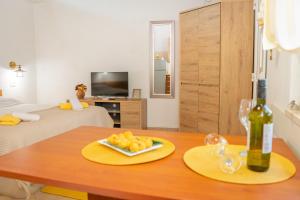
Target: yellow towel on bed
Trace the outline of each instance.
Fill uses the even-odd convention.
[[[22,120],[18,118],[13,116],[14,115],[8,114],[0,116],[0,125],[14,126],[20,123],[21,121]]]
[[[89,107],[89,104],[85,102],[81,102],[81,106],[82,105],[84,109]]]
[[[88,200],[88,196],[86,192],[81,192],[73,190],[66,189],[52,186],[46,186],[40,190],[44,193],[53,194],[51,195],[56,195],[60,196],[74,199],[79,200]]]
[[[72,104],[70,103],[61,103],[60,105],[59,103],[59,108],[63,110],[72,110]],[[81,102],[81,104],[84,109],[89,107],[89,104],[85,102]]]

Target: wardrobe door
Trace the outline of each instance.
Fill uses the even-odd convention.
[[[218,133],[219,127],[219,95],[220,73],[220,4],[216,4],[199,9],[198,16],[199,20],[198,29],[198,66],[199,64],[198,73],[198,78],[199,82],[198,91],[199,99],[198,106],[199,104],[198,121],[198,131],[206,133],[214,132]]]
[[[198,14],[198,10],[193,11],[189,12],[183,14],[182,13],[180,17],[181,33],[181,63],[180,72],[181,82],[189,82],[198,83],[198,67],[199,69],[198,60],[199,62],[198,55],[198,41],[197,37],[198,33],[198,20],[199,22]]]
[[[199,103],[198,96],[199,98],[198,91],[198,85],[196,84],[190,84],[182,83],[180,87],[180,130],[183,131],[191,131],[193,132],[198,131],[198,101]]]
[[[198,69],[199,82],[200,84],[213,85],[219,85],[220,81],[220,4],[216,4],[199,9],[198,16],[198,33],[197,37],[198,51],[198,59],[199,71]]]
[[[201,85],[199,86],[198,87],[198,104],[199,106],[198,111],[204,113],[219,114],[219,87],[217,86]]]
[[[181,66],[180,75],[181,79],[180,100],[180,126],[181,130],[202,132],[206,133],[211,132],[218,132],[219,115],[219,99],[220,53],[220,3],[218,3],[181,14]]]
[[[222,134],[239,134],[245,130],[240,124],[238,116],[240,100],[244,98],[251,99],[252,97],[252,83],[251,76],[253,69],[253,18],[254,20],[253,11],[253,0],[244,0],[242,1],[226,1],[222,2],[222,47],[221,70],[220,101],[220,122],[219,126],[220,128],[219,132]]]
[[[197,98],[194,91],[191,98],[195,98],[198,102],[197,115],[195,110],[191,111],[185,103],[189,102],[185,96],[190,94],[187,89],[191,90],[190,86],[185,86],[181,87],[180,117],[180,125],[189,129],[206,133],[211,132],[216,132],[224,134],[239,134],[243,129],[240,125],[238,117],[240,99],[245,98],[251,99],[252,85],[251,78],[253,63],[253,0],[233,1],[229,1],[208,5],[198,9],[182,13],[180,18],[181,22],[181,64],[180,71],[181,85],[189,83],[193,84],[193,91],[197,90]],[[196,105],[190,106],[196,109]]]
[[[198,102],[199,111],[198,114],[198,131],[204,133],[218,133],[219,125],[219,87],[217,86],[205,85],[199,85],[198,90],[198,97],[199,95]]]

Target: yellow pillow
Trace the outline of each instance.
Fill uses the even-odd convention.
[[[18,118],[13,116],[14,115],[7,114],[5,115],[0,116],[0,125],[14,126],[20,123],[21,121],[22,120]]]
[[[71,103],[61,103],[60,105],[59,103],[59,108],[63,110],[72,110],[72,106]]]
[[[71,103],[61,103],[59,106],[60,109],[65,110],[72,110],[72,106]],[[89,107],[89,104],[85,102],[80,102],[82,106],[84,109]]]
[[[81,104],[83,107],[84,108],[88,108],[89,106],[89,104],[85,102],[81,102]]]

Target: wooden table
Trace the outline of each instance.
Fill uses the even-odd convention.
[[[99,164],[91,162],[83,158],[80,153],[81,149],[90,142],[103,138],[113,133],[119,133],[123,129],[110,129],[90,127],[81,127],[66,133],[18,150],[9,154],[0,157],[0,176],[20,179],[38,183],[73,189],[81,191],[85,191],[89,193],[89,198],[94,200],[99,199],[115,198],[126,199],[194,199],[200,200],[221,199],[266,200],[283,199],[287,200],[296,199],[300,199],[300,163],[286,145],[281,139],[274,139],[274,151],[284,155],[294,162],[297,168],[298,172],[293,178],[281,183],[265,185],[241,185],[224,183],[209,179],[195,173],[185,166],[182,158],[185,151],[195,146],[202,145],[204,136],[203,134],[174,133],[159,131],[134,130],[134,134],[138,134],[161,137],[172,141],[176,146],[176,150],[173,154],[166,158],[158,161],[144,164],[128,166],[112,166]],[[244,144],[245,138],[240,136],[228,136],[227,138],[231,144]]]

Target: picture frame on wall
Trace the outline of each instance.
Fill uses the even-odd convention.
[[[140,99],[141,97],[141,89],[133,89],[132,94],[132,98],[136,99]]]

